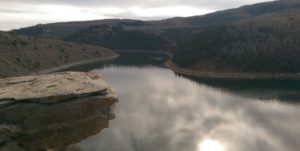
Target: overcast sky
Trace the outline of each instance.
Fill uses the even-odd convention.
[[[0,30],[8,30],[23,27],[34,25],[40,23],[46,23],[67,21],[90,20],[112,18],[124,18],[148,20],[159,19],[178,16],[186,17],[187,16],[199,15],[225,9],[238,7],[244,5],[262,2],[271,0],[0,0]]]

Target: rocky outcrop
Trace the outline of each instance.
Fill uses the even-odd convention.
[[[107,127],[109,120],[114,118],[114,105],[117,101],[116,95],[105,82],[102,77],[94,73],[76,72],[63,72],[53,74],[21,77],[0,79],[0,151],[8,150],[14,148],[19,148],[19,150],[32,151],[51,149],[65,149],[70,145],[75,144],[84,139],[90,136],[98,133],[103,129]]]

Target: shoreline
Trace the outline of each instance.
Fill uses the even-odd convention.
[[[151,50],[153,51],[149,50],[127,50],[123,49],[125,50],[113,50],[114,52],[119,53],[145,53],[160,54],[165,55],[171,58],[172,56],[172,54],[170,52],[161,50]]]
[[[61,66],[48,69],[40,71],[35,72],[34,74],[44,74],[56,72],[63,70],[68,70],[66,69],[73,68],[79,66],[91,64],[103,62],[110,61],[115,59],[119,57],[121,55],[117,54],[113,54],[115,55],[104,57],[91,59],[83,61],[80,61],[72,63],[61,65]]]
[[[300,80],[300,74],[286,73],[276,73],[278,74],[270,73],[226,73],[211,72],[197,71],[185,68],[180,67],[173,62],[169,59],[163,64],[174,72],[180,74],[190,76],[202,78],[207,78],[226,79],[291,79]]]

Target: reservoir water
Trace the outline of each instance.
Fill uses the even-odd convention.
[[[120,58],[104,65],[95,64],[69,69],[73,71],[91,71],[101,74],[118,95],[119,101],[112,107],[107,101],[99,100],[85,100],[81,98],[75,101],[65,101],[60,103],[46,104],[27,102],[20,104],[14,104],[2,105],[0,117],[0,151],[111,151],[300,151],[300,80],[277,80],[273,79],[257,80],[196,78],[177,74],[162,65],[168,58],[162,54],[148,53],[121,53]],[[110,113],[110,108],[115,108],[115,114]]]
[[[85,151],[206,151],[299,151],[300,149],[300,81],[296,80],[229,80],[201,79],[186,77],[176,74],[167,68],[161,67],[166,57],[156,54],[121,54],[120,58],[104,66],[95,66],[87,68],[99,73],[103,75],[112,88],[117,92],[120,101],[116,104],[116,119],[110,122],[109,128],[105,129],[99,134],[89,137],[76,145]]]

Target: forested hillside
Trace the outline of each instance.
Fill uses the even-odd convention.
[[[165,50],[172,51],[174,55],[173,61],[179,65],[197,70],[218,71],[259,72],[300,72],[299,39],[299,31],[300,25],[299,21],[300,7],[300,2],[297,0],[281,0],[256,4],[212,13],[200,16],[184,17],[179,17],[156,21],[145,21],[112,19],[81,22],[76,22],[56,23],[43,25],[39,25],[21,29],[16,31],[19,33],[36,37],[44,37],[65,40],[73,42],[91,44],[114,49],[156,50]]]
[[[103,46],[108,48],[119,49],[159,50],[170,50],[183,40],[190,38],[209,27],[230,24],[234,22],[259,16],[269,14],[281,14],[300,7],[293,2],[286,0],[284,1],[275,1],[246,6],[238,8],[220,11],[200,16],[184,17],[179,17],[156,21],[144,21],[124,19],[111,19],[88,21],[45,24],[41,24],[34,26],[16,30],[17,33],[40,38],[49,38],[72,41],[81,43],[85,43]]]
[[[179,65],[192,68],[198,70],[221,71],[263,72],[300,72],[300,10],[294,10],[289,12],[280,14],[271,14],[244,20],[233,23],[234,24],[219,26],[210,28],[202,32],[195,36],[190,40],[184,42],[178,46],[173,60]]]
[[[144,31],[134,30],[124,30],[124,27],[119,25],[115,26],[101,25],[96,25],[75,33],[63,39],[69,41],[97,45],[113,49],[122,49],[145,50],[155,50],[166,49],[170,47],[170,42],[162,36],[158,34]]]

